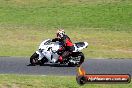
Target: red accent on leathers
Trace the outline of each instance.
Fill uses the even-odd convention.
[[[66,39],[65,46],[73,46],[72,42],[67,38]]]

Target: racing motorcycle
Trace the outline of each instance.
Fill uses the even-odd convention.
[[[66,58],[65,58],[63,62],[59,62],[59,60],[58,60],[60,55],[57,53],[58,49],[62,46],[62,43],[58,41],[54,42],[53,43],[51,39],[46,39],[48,40],[44,40],[40,45],[38,50],[30,57],[30,61],[31,65],[41,65],[49,62],[53,64],[54,64],[58,63],[59,65],[64,64],[65,64],[69,66],[79,66],[83,63],[85,58],[83,53],[79,51],[85,48],[87,48],[88,44],[87,42],[79,42],[74,44],[74,51]]]

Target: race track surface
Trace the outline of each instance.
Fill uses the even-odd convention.
[[[29,57],[0,57],[0,74],[18,74],[35,75],[63,75],[61,76],[68,75],[76,75],[76,73],[77,67],[69,67],[65,65],[60,65],[62,66],[57,65],[45,64],[47,65],[39,66],[40,65],[34,66],[30,66],[29,63],[30,65],[29,61]],[[105,73],[110,74],[112,73],[117,74],[128,74],[132,75],[132,59],[90,59],[86,60],[83,64],[84,69],[85,67],[86,73],[87,71],[90,75],[92,73],[96,74],[100,73],[103,74]]]

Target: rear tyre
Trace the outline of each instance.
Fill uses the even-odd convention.
[[[78,68],[82,63],[83,63],[85,58],[83,53],[81,51],[78,56],[81,56],[80,61],[77,65]]]
[[[68,65],[70,67],[74,67],[76,65],[73,63],[69,62]]]
[[[35,52],[30,58],[30,61],[31,65],[35,65],[34,66],[38,64],[38,59],[39,55]]]
[[[77,52],[79,53],[75,53],[71,56],[74,57],[80,58],[79,62],[74,63],[70,62],[69,61],[68,66],[73,66],[71,67],[75,66],[79,67],[84,61],[85,58],[83,53],[81,52]]]

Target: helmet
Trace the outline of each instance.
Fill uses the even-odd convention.
[[[63,29],[59,29],[58,31],[57,29],[57,37],[59,38],[63,38],[63,37],[65,33]]]

